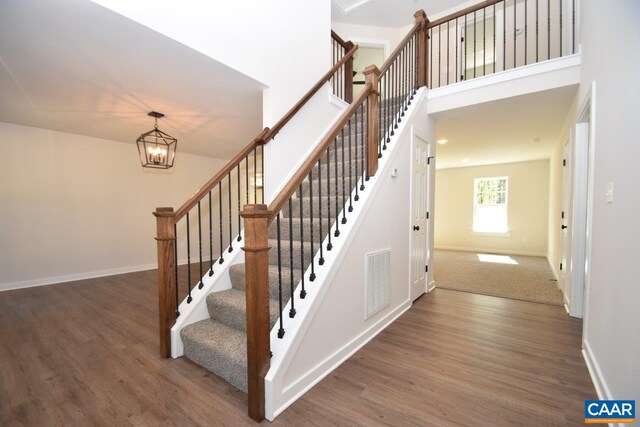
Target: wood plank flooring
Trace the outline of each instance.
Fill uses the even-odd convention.
[[[563,308],[439,289],[419,299],[414,307],[278,417],[274,425],[582,425],[583,400],[596,396],[580,352],[581,321],[567,317]],[[163,360],[158,357],[157,317],[155,271],[136,273],[0,293],[0,426],[168,425],[254,425],[246,414],[246,395],[185,359]]]

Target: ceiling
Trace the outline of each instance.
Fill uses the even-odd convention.
[[[436,122],[436,140],[447,139],[447,143],[443,145],[437,144],[436,169],[526,161],[550,158],[561,131],[577,90],[577,85],[560,88],[513,97],[432,114]],[[535,144],[532,139],[539,139]]]
[[[353,24],[400,28],[413,23],[412,15],[422,8],[430,19],[440,15],[444,12],[451,12],[472,3],[476,3],[479,1],[459,0],[332,0],[332,21]]]
[[[142,133],[153,128],[153,120],[146,114],[154,109],[167,115],[159,123],[159,128],[177,138],[179,151],[219,158],[229,158],[256,136],[261,128],[262,84],[196,51],[88,0],[43,1],[39,0],[1,0],[0,8],[0,121],[132,143]]]

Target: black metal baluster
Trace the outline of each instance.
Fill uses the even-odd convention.
[[[395,72],[393,78],[395,82],[394,107],[394,113],[396,118],[395,127],[397,130],[398,125],[401,121],[401,117],[400,112],[401,109],[400,104],[400,82],[399,84],[400,78],[400,73],[399,66],[400,68],[399,60],[398,56],[394,61],[395,66],[394,68]]]
[[[486,74],[486,8],[483,8],[483,76],[487,75]]]
[[[386,142],[390,142],[390,136],[393,136],[394,134],[391,112],[392,110],[391,103],[392,99],[391,95],[392,87],[390,80],[391,74],[391,67],[385,73],[385,83],[386,87],[385,94],[385,125],[387,136]]]
[[[219,191],[219,218],[220,250],[219,264],[221,264],[225,261],[223,256],[224,252],[223,247],[223,222],[222,199],[222,191],[221,186],[222,188],[222,183],[221,181],[218,185]]]
[[[433,88],[433,28],[432,28],[428,30],[429,34],[429,40],[430,45],[429,54],[429,59],[430,63],[429,70],[429,82],[430,80],[429,88]]]
[[[516,48],[517,42],[516,44],[517,17],[516,13],[517,5],[517,0],[514,0],[513,18],[514,22],[514,26],[513,37],[514,41],[513,46],[514,60],[513,58],[514,68],[516,68],[517,64],[517,59],[516,61],[517,55]]]
[[[265,180],[264,163],[264,145],[265,144],[261,145],[261,175],[262,179],[261,196],[261,203],[265,204],[264,203],[264,184]]]
[[[369,169],[369,125],[369,99],[367,96],[366,101],[366,137],[363,142],[364,156],[366,164],[366,169],[364,169],[365,177],[365,181],[368,181],[370,178],[368,173]],[[360,189],[364,191],[364,182]]]
[[[463,76],[462,80],[466,80],[467,78],[467,49],[468,39],[467,41],[469,31],[467,23],[467,15],[466,13],[464,17],[465,19],[465,32],[463,36],[464,46],[464,67],[461,60],[461,68],[463,68],[461,71],[463,72],[462,76]]]
[[[279,311],[279,323],[278,338],[282,338],[285,333],[283,326],[283,318],[282,314],[283,310],[282,283],[282,264],[281,255],[280,220],[280,213],[279,211],[276,218],[277,234],[277,249],[278,271],[278,289],[279,293],[278,297]]]
[[[323,265],[325,261],[323,255],[323,240],[324,236],[323,231],[323,225],[322,202],[322,162],[320,158],[318,161],[318,199],[319,223],[319,250],[320,252],[319,265]],[[310,181],[310,201],[313,205],[313,196],[312,187],[313,183]]]
[[[245,186],[246,195],[245,204],[250,204],[249,199],[249,182],[250,184],[249,175],[249,156],[248,154],[245,158],[245,172],[246,188]]]
[[[476,51],[477,43],[477,28],[476,11],[474,11],[473,14],[473,22],[474,20],[473,29],[474,33],[473,38],[473,67],[474,65],[473,73],[473,77],[476,78],[476,71],[477,67],[476,63],[477,49]]]
[[[229,172],[228,175],[228,191],[229,199],[228,197],[229,205],[228,203],[229,221],[229,247],[228,251],[230,254],[233,250],[233,239],[232,220],[233,216],[232,215],[232,202],[231,179],[231,172]]]
[[[449,25],[450,21],[447,21],[447,85],[449,85],[450,64],[450,53],[449,38],[450,30]]]
[[[366,129],[365,131],[364,127],[364,123],[365,109],[364,102],[361,106],[361,125],[362,133],[359,146],[361,154],[360,158],[361,166],[361,176],[359,176],[359,181],[361,177],[362,178],[360,186],[361,191],[365,189],[364,181],[365,173],[365,161],[366,161],[364,153],[365,153],[364,141]]]
[[[175,282],[175,299],[176,317],[180,317],[179,306],[179,291],[178,268],[178,243],[177,224],[174,223],[174,260]]]
[[[401,78],[402,86],[402,111],[401,115],[404,116],[404,111],[408,110],[407,99],[408,99],[407,94],[407,73],[408,69],[407,64],[406,46],[401,52],[402,74]]]
[[[548,54],[547,59],[551,59],[550,52],[550,25],[551,19],[550,12],[551,14],[550,4],[550,0],[547,0],[547,28]]]
[[[378,114],[379,112],[378,118],[379,124],[378,131],[378,145],[381,146],[386,150],[386,139],[384,135],[384,131],[383,127],[380,123],[382,120],[383,112],[382,103],[378,101]],[[381,80],[380,82],[379,80],[377,89],[379,94],[381,92],[382,84]],[[342,132],[344,131],[344,127],[341,131]]]
[[[300,298],[303,299],[306,297],[305,282],[304,273],[305,273],[304,250],[304,230],[303,207],[303,201],[301,197],[299,205],[300,231],[300,261],[301,283],[301,287]],[[302,185],[300,183],[299,189],[301,195],[302,192]],[[313,257],[311,257],[311,264],[313,264]],[[291,205],[291,197],[289,202]]]
[[[528,7],[527,0],[525,0],[524,3],[524,46],[525,44],[524,51],[524,65],[527,65],[527,49],[528,51],[527,34],[528,28],[527,15]]]
[[[310,249],[311,271],[309,278],[310,281],[314,281],[316,277],[314,265],[314,259],[315,255],[314,246],[314,223],[313,202],[313,198],[312,185],[310,185],[310,196],[309,201],[310,215]],[[303,209],[302,185],[302,183],[300,189],[300,202],[301,216]],[[309,182],[313,184],[313,173],[312,169],[309,173],[308,178]],[[320,243],[320,249],[322,246]]]
[[[506,7],[506,0],[503,3],[503,71],[506,70],[506,12],[507,14]]]
[[[327,251],[332,250],[333,246],[331,240],[331,229],[332,225],[331,218],[331,204],[332,202],[330,192],[331,187],[330,182],[330,177],[331,175],[330,170],[331,162],[329,149],[327,149],[327,205],[328,209],[327,213],[328,225],[328,238]],[[335,156],[335,151],[334,154]]]
[[[360,177],[358,173],[358,143],[359,140],[358,135],[358,113],[361,109],[361,105],[357,107],[355,113],[356,117],[355,126],[355,192],[354,201],[359,201],[359,193],[358,195],[359,187],[358,182]]]
[[[338,158],[337,138],[334,138],[334,165],[335,167],[334,172],[335,176],[334,180],[335,200],[335,218],[336,216],[335,226],[334,237],[338,237],[340,235],[339,226],[339,212],[340,214],[339,207],[339,188],[338,183],[339,179]],[[344,128],[340,131],[343,132]]]
[[[572,0],[572,52],[574,55],[576,51],[575,46],[575,0]]]
[[[345,140],[343,132],[342,134],[341,143],[342,159],[341,157],[342,163],[342,189],[341,204],[343,216],[342,220],[342,224],[345,224],[347,222],[346,217],[346,213],[344,208],[344,204],[346,200],[346,190],[345,183],[346,179],[345,170]],[[350,138],[351,127],[350,125],[351,119],[349,119],[349,124],[348,128],[349,136]]]
[[[535,27],[536,35],[536,42],[535,47],[536,45],[536,63],[539,62],[539,5],[538,0],[536,0],[535,6],[536,16],[536,23]]]
[[[496,71],[496,64],[497,60],[496,49],[496,5],[494,2],[493,9],[493,63],[492,72],[495,73]]]
[[[563,13],[562,0],[559,0],[559,6],[560,10],[559,19],[559,57],[563,57],[562,40],[563,31],[562,33],[563,22]]]
[[[257,151],[255,146],[253,150],[254,160],[254,203],[258,204],[257,203]]]
[[[208,194],[209,202],[209,234],[210,240],[209,244],[210,254],[210,265],[209,276],[212,276],[214,273],[213,266],[215,261],[213,255],[213,215],[212,196],[210,190]]]
[[[349,156],[348,155],[349,161],[349,206],[348,211],[351,212],[353,211],[352,198],[353,185],[352,184],[352,147],[351,128],[351,124],[352,118],[349,122],[349,146],[348,150]],[[354,129],[356,133],[357,138],[357,108],[354,114],[355,114]],[[356,190],[357,192],[357,185]]]
[[[190,251],[190,222],[189,211],[186,214],[187,238],[187,270],[188,292],[188,296],[187,301],[188,305],[192,300],[191,291],[191,274]]]
[[[441,63],[441,48],[442,44],[441,40],[442,38],[442,24],[438,26],[438,32],[437,30],[438,38],[438,87],[441,87],[441,76],[442,72]]]
[[[200,272],[198,287],[200,290],[204,286],[202,282],[203,273],[202,268],[203,263],[202,254],[202,238],[201,215],[201,204],[199,201],[197,205],[198,211],[198,233],[199,237],[198,241],[199,245],[199,274]]]
[[[238,210],[237,214],[238,226],[238,233],[237,240],[238,242],[242,240],[241,233],[242,226],[240,213],[241,211],[241,184],[240,163],[238,163],[237,168],[237,206]]]
[[[292,201],[290,196],[289,201],[289,237],[290,275],[290,287],[291,303],[291,307],[289,313],[289,318],[294,318],[296,313],[294,301],[295,301],[294,288],[294,282],[293,247],[293,240],[292,207]]]
[[[460,75],[458,72],[458,60],[460,63],[461,66],[462,64],[462,60],[459,61],[458,52],[458,41],[460,40],[459,36],[458,25],[458,18],[456,18],[455,29],[456,27],[455,48],[455,57],[456,63],[455,68],[456,84],[459,80],[458,79]]]

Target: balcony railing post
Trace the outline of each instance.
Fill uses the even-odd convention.
[[[427,81],[428,71],[427,67],[428,61],[427,62],[428,54],[428,38],[427,29],[429,22],[423,9],[414,13],[416,23],[421,23],[417,36],[417,68],[418,86],[422,87],[427,85]]]
[[[345,100],[347,103],[351,103],[353,99],[353,55],[345,64]],[[345,49],[346,52],[350,51],[354,46],[354,45],[351,41],[347,41]]]
[[[365,83],[371,83],[371,89],[368,96],[368,134],[368,167],[367,176],[374,176],[377,171],[378,165],[378,155],[379,151],[378,146],[380,142],[379,137],[379,96],[378,85],[380,74],[380,70],[374,65],[370,65],[362,72],[365,76]]]
[[[246,316],[247,325],[247,363],[249,416],[256,421],[262,421],[265,416],[265,396],[264,379],[270,365],[270,335],[268,253],[270,249],[268,245],[268,222],[271,213],[264,204],[245,205],[241,214],[244,220],[245,245],[243,249],[245,253]]]
[[[172,326],[175,324],[176,319],[175,294],[176,290],[175,275],[175,253],[176,255],[174,224],[174,215],[173,208],[161,207],[153,213],[156,218],[157,226],[157,235],[156,239],[157,243],[158,269],[158,293],[160,348],[160,356],[168,359],[171,355],[171,339],[170,334]]]

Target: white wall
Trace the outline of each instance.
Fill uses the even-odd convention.
[[[239,2],[227,1],[204,2],[200,0],[183,0],[179,2],[143,0],[93,0],[100,4],[207,55],[267,85],[263,110],[265,125],[273,125],[330,67],[330,0],[303,2],[292,0],[279,0],[273,1],[251,0]],[[314,52],[310,56],[305,52]]]
[[[640,353],[640,292],[638,268],[638,239],[640,235],[640,192],[637,187],[640,180],[638,136],[640,132],[637,103],[640,87],[637,72],[640,68],[640,56],[636,53],[640,43],[640,32],[637,19],[640,14],[640,3],[635,0],[620,0],[613,2],[581,1],[581,15],[583,54],[582,82],[579,93],[579,102],[583,102],[591,85],[595,81],[593,117],[595,125],[593,183],[592,201],[591,260],[584,325],[584,349],[596,380],[596,386],[603,397],[619,399],[640,399],[640,365],[637,360]],[[605,195],[609,182],[614,183],[614,202],[606,204]]]
[[[174,168],[166,172],[141,168],[135,144],[118,142],[0,122],[0,198],[3,207],[0,213],[0,239],[2,246],[0,261],[0,289],[51,283],[153,267],[156,263],[155,220],[151,213],[159,206],[177,207],[206,182],[226,161],[177,152]]]
[[[534,161],[459,168],[441,169],[436,171],[435,218],[435,248],[459,250],[484,251],[545,256],[547,252],[549,175],[549,160]],[[510,236],[496,236],[476,235],[472,233],[473,223],[473,210],[474,178],[508,176],[508,208],[507,219]]]

